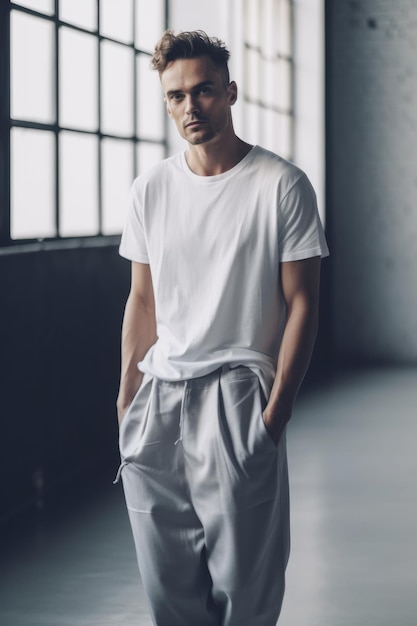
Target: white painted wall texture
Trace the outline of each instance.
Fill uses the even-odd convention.
[[[417,2],[412,0],[335,0],[328,3],[328,133],[328,175],[329,191],[327,205],[331,228],[334,346],[338,355],[346,359],[404,363],[417,363]]]

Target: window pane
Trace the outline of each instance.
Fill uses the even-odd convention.
[[[260,34],[260,23],[259,0],[246,0],[246,29],[245,36],[246,42],[250,45],[255,46],[259,46]]]
[[[54,79],[53,62],[55,58],[54,45],[54,25],[46,20],[12,10],[11,17],[11,117],[17,119],[24,119],[46,123],[53,123],[55,119],[53,91],[54,87]]]
[[[245,89],[246,95],[251,99],[256,100],[260,99],[262,96],[260,89],[261,66],[259,53],[255,50],[251,49],[246,49],[246,61],[245,68],[246,66]]]
[[[264,147],[274,152],[278,153],[285,158],[292,159],[292,120],[290,116],[286,115],[282,115],[270,109],[267,109],[262,112],[262,136],[260,141]]]
[[[280,149],[280,153],[286,158],[291,160],[293,157],[292,130],[293,124],[293,118],[288,115],[280,115],[279,131]]]
[[[55,4],[54,0],[23,0],[16,3],[18,4],[36,11],[51,15],[54,13],[54,8]]]
[[[269,109],[265,109],[262,113],[262,121],[263,125],[262,132],[262,144],[265,148],[270,150],[274,152],[280,152],[279,122],[279,115],[273,111]]]
[[[263,65],[264,73],[263,77],[264,91],[264,102],[271,107],[276,107],[286,112],[290,110],[291,106],[291,65],[288,61],[281,59],[276,59],[269,61],[265,61]]]
[[[277,89],[276,101],[279,108],[285,111],[289,111],[291,108],[291,63],[281,59],[277,65],[277,75],[275,84]]]
[[[62,20],[90,30],[97,31],[97,0],[60,0],[60,19]]]
[[[291,46],[292,48],[291,15],[291,0],[281,0],[279,7],[278,30],[278,48],[280,53],[291,57],[292,53]]]
[[[248,142],[255,144],[260,143],[260,109],[257,105],[246,103],[245,106],[245,137]]]
[[[133,135],[133,50],[104,40],[101,44],[102,58],[101,68],[102,74],[101,90],[102,104],[102,132],[108,134],[117,134],[125,136]]]
[[[137,80],[138,124],[138,130],[139,136],[151,139],[163,139],[164,135],[164,119],[165,113],[164,109],[163,94],[158,73],[149,68],[150,57],[140,54],[137,60]]]
[[[278,106],[277,95],[280,86],[277,84],[279,79],[278,72],[278,62],[275,60],[267,60],[264,63],[263,71],[264,70],[263,78],[264,90],[264,101],[266,105],[274,107],[274,106]]]
[[[154,0],[152,3],[147,0],[136,0],[135,33],[135,46],[143,51],[153,52],[156,43],[160,38],[165,29],[164,1],[160,0]]]
[[[141,142],[137,144],[136,152],[137,156],[137,165],[138,169],[135,175],[139,175],[163,159],[165,155],[164,151],[164,147],[160,145]]]
[[[55,221],[55,184],[54,180],[55,144],[55,138],[52,132],[32,130],[33,129],[12,128],[11,133],[11,235],[12,239],[31,238],[39,238],[56,236]]]
[[[59,139],[60,159],[60,236],[76,236],[97,234],[99,229],[98,212],[98,140],[96,136],[91,136],[86,134],[70,132],[62,132]]]
[[[123,227],[125,219],[129,192],[134,177],[133,166],[133,142],[106,138],[102,142],[102,175],[103,219],[102,225],[103,234],[107,235],[120,233]]]
[[[266,0],[266,2],[262,3],[263,9],[261,16],[261,23],[262,35],[260,39],[260,44],[262,49],[262,53],[268,58],[273,57],[276,51],[277,27],[277,0]]]
[[[60,122],[62,126],[76,127],[87,130],[97,130],[98,125],[97,80],[97,39],[93,36],[77,32],[69,28],[60,27]]]
[[[104,36],[119,40],[128,43],[133,42],[133,0],[101,0],[100,5],[100,34]],[[151,5],[150,1],[148,4]]]

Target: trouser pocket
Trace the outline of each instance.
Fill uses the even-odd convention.
[[[119,431],[119,446],[121,462],[114,482],[118,482],[122,471],[125,466],[134,459],[138,449],[140,447],[147,424],[152,394],[153,380],[151,376],[145,374],[140,387],[133,399],[121,423]]]
[[[219,390],[218,435],[217,453],[220,473],[224,478],[222,485],[225,507],[230,508],[247,508],[276,497],[278,486],[278,450],[265,426],[262,415],[265,404],[258,377],[248,368],[239,368],[221,377]]]

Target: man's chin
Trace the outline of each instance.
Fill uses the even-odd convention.
[[[213,136],[209,136],[205,135],[206,136],[195,136],[187,137],[187,141],[192,145],[200,145],[206,143],[208,143],[212,138],[213,140]]]
[[[197,145],[201,144],[206,143],[214,138],[214,134],[205,130],[197,130],[195,131],[187,132],[184,138],[192,145]]]

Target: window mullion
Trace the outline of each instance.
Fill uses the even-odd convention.
[[[133,65],[133,132],[134,136],[133,155],[133,172],[135,177],[138,170],[138,163],[137,150],[136,148],[138,140],[138,103],[137,92],[138,88],[137,71],[137,62],[138,54],[135,49],[136,45],[135,38],[136,13],[137,9],[136,2],[132,2],[133,13],[132,18],[132,37],[134,58]]]
[[[10,243],[10,182],[10,5],[5,2],[0,2],[0,84],[3,92],[0,99],[0,245],[5,245]]]
[[[56,236],[60,237],[60,180],[59,145],[60,127],[59,104],[59,24],[59,0],[55,0],[55,118],[56,122],[55,145],[55,214]]]
[[[97,34],[98,32],[97,41],[98,50],[97,59],[97,83],[98,95],[97,102],[98,124],[98,227],[99,235],[102,235],[103,229],[103,205],[102,182],[102,123],[101,84],[101,48],[100,25],[100,0],[97,0]]]

